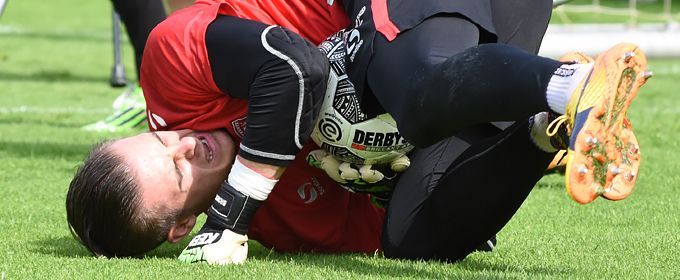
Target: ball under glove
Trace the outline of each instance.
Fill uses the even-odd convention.
[[[410,159],[405,155],[398,158],[393,161],[388,165],[358,165],[341,161],[323,149],[318,149],[310,152],[307,156],[307,161],[312,166],[324,170],[326,174],[344,188],[351,192],[358,193],[365,193],[370,194],[374,202],[380,206],[384,206],[387,202],[400,174],[410,166]]]

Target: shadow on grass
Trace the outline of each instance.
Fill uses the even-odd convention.
[[[50,237],[42,240],[32,241],[31,248],[29,250],[39,254],[48,255],[58,257],[67,257],[71,258],[92,256],[86,248],[80,244],[77,240],[70,236],[62,236],[58,237]]]
[[[48,237],[41,240],[33,241],[29,250],[35,253],[57,257],[76,258],[93,256],[79,241],[69,235],[70,236]],[[167,243],[162,246],[139,258],[134,259],[149,258],[160,258],[175,259],[184,247],[178,247]]]
[[[395,260],[385,258],[380,254],[373,256],[354,254],[344,254],[280,253],[266,248],[252,239],[249,243],[249,255],[248,259],[299,266],[306,269],[314,267],[325,271],[330,270],[341,271],[364,276],[368,279],[372,276],[409,278],[428,279],[469,278],[470,274],[480,273],[478,278],[485,277],[491,279],[508,278],[508,273],[515,273],[521,275],[531,275],[552,276],[569,275],[569,271],[562,268],[542,267],[538,268],[532,267],[515,268],[508,266],[468,258],[460,262],[452,263],[446,263],[434,261],[425,262],[421,261]],[[177,258],[183,248],[188,244],[188,239],[176,244],[165,244],[145,255],[151,258]],[[446,270],[445,266],[451,266],[456,269]],[[438,266],[434,268],[430,266]]]
[[[528,275],[536,275],[553,277],[561,275],[569,275],[569,271],[562,268],[541,267],[537,268],[515,268],[508,265],[496,264],[469,258],[459,262],[449,263],[434,261],[419,261],[388,259],[381,256],[312,254],[282,254],[271,251],[262,253],[256,251],[249,255],[249,259],[255,259],[273,262],[278,262],[288,265],[297,265],[304,268],[316,267],[320,270],[333,270],[356,274],[361,274],[360,278],[369,279],[376,276],[394,278],[435,279],[455,279],[470,278],[471,274],[479,274],[475,279],[483,278],[494,279],[508,278],[508,274]],[[448,265],[452,269],[447,269]]]
[[[391,277],[427,279],[443,279],[470,278],[471,274],[479,274],[475,279],[491,279],[508,278],[508,274],[529,275],[555,277],[567,276],[571,274],[566,268],[538,267],[530,267],[514,268],[509,266],[487,262],[483,260],[469,258],[455,263],[446,263],[434,261],[425,262],[421,261],[395,260],[385,258],[380,255],[370,256],[355,254],[334,255],[330,254],[306,254],[278,253],[268,249],[251,240],[250,244],[249,260],[278,263],[288,266],[295,265],[306,269],[311,268],[316,268],[323,271],[336,271],[359,274],[368,278],[377,276],[384,277]],[[32,242],[31,251],[41,254],[59,257],[76,258],[92,256],[80,243],[70,236],[58,236]],[[143,258],[176,259],[188,241],[177,244],[165,244],[145,255]],[[452,266],[450,271],[446,266]]]
[[[108,83],[108,77],[104,76],[93,76],[75,75],[66,70],[40,70],[40,71],[29,73],[16,73],[0,71],[0,81],[15,82],[55,82],[66,83],[70,82],[79,83],[83,82],[92,83],[100,83],[104,84]]]
[[[44,142],[20,142],[0,141],[0,153],[21,158],[36,158],[59,159],[82,160],[90,150],[92,146],[89,144],[73,144]]]

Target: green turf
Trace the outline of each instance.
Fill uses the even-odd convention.
[[[103,279],[117,278],[138,279],[212,279],[223,278],[268,279],[345,279],[349,278],[462,279],[679,279],[680,207],[680,163],[674,159],[680,149],[679,136],[680,99],[677,95],[680,60],[652,60],[650,66],[657,74],[643,89],[629,115],[638,134],[644,158],[638,186],[630,198],[619,203],[600,199],[587,206],[577,205],[566,196],[561,177],[552,174],[541,181],[514,218],[500,234],[497,251],[493,253],[476,253],[459,263],[452,264],[388,260],[380,256],[346,255],[341,256],[282,254],[270,251],[252,242],[249,260],[244,266],[218,267],[179,264],[175,259],[185,243],[174,246],[163,246],[146,259],[99,259],[91,257],[70,235],[65,222],[64,198],[73,171],[93,143],[110,135],[87,133],[79,130],[80,126],[102,118],[109,112],[111,102],[121,90],[108,88],[108,77],[112,60],[110,36],[109,1],[70,0],[50,1],[27,0],[11,1],[0,21],[0,191],[0,271],[6,279]],[[125,55],[128,74],[133,74],[131,50],[126,46]]]

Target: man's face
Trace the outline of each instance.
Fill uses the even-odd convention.
[[[219,130],[207,132],[197,132],[188,130],[163,131],[141,134],[116,141],[110,148],[115,153],[121,155],[125,158],[138,181],[142,202],[141,209],[152,209],[156,206],[162,205],[170,209],[182,209],[183,215],[197,215],[208,208],[221,184],[230,170],[235,157],[235,144],[225,131]]]

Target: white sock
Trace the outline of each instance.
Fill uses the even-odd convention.
[[[530,137],[534,144],[541,150],[548,153],[556,152],[558,150],[551,144],[550,140],[550,136],[547,135],[546,130],[549,124],[549,117],[547,112],[541,112],[531,117],[529,131]]]
[[[555,71],[549,82],[547,89],[546,96],[549,107],[555,112],[561,114],[565,114],[567,105],[576,88],[591,70],[593,66],[593,63],[583,64],[578,64],[564,64]]]

